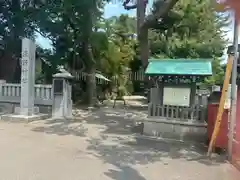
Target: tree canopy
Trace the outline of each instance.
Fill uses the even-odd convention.
[[[50,39],[53,47],[52,51],[41,49],[40,47],[37,49],[39,57],[50,63],[50,68],[45,62],[41,78],[47,81],[51,81],[51,76],[56,70],[57,65],[64,65],[68,70],[73,71],[84,72],[88,78],[85,83],[87,94],[87,100],[89,104],[94,104],[96,97],[96,80],[94,74],[99,72],[109,77],[117,79],[121,86],[129,91],[132,81],[125,76],[131,71],[137,71],[140,67],[144,67],[143,59],[149,56],[160,58],[164,57],[171,58],[213,58],[214,75],[206,80],[206,84],[213,84],[222,82],[223,76],[223,71],[220,65],[220,58],[226,45],[222,28],[228,25],[228,17],[222,15],[214,11],[210,0],[172,0],[166,1],[158,0],[154,2],[152,11],[149,15],[145,17],[145,21],[139,24],[139,19],[125,15],[114,17],[107,19],[103,18],[103,6],[110,1],[104,0],[33,0],[28,0],[24,1],[18,0],[0,2],[0,33],[2,40],[4,56],[0,58],[0,78],[17,79],[20,75],[11,76],[5,62],[11,60],[11,66],[12,72],[20,73],[19,69],[20,47],[20,39],[25,36],[34,39],[36,31],[46,38]],[[127,9],[138,7],[134,5],[129,8],[126,1],[124,5]],[[146,7],[147,1],[143,1],[142,8]],[[139,16],[143,13],[145,14],[145,9],[144,12],[137,12]],[[111,88],[116,88],[114,81]]]

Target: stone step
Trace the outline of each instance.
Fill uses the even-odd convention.
[[[19,115],[13,114],[4,114],[0,116],[1,118],[1,120],[5,121],[20,122],[28,122],[42,120],[50,118],[50,115],[46,114],[38,114],[30,116]]]
[[[14,114],[20,114],[21,108],[22,107],[16,106],[14,109]],[[34,114],[39,114],[40,110],[39,112],[39,108],[40,107],[34,106],[34,111],[33,109]]]
[[[172,139],[180,141],[193,142],[199,142],[201,143],[206,142],[207,138],[207,128],[204,126],[197,126],[175,123],[171,123],[173,124],[168,123],[153,121],[144,121],[144,123],[143,134],[149,136],[157,137],[165,139]]]
[[[6,103],[1,103],[0,106],[0,113],[12,113],[14,108],[14,104]]]

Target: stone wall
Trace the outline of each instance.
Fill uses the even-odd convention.
[[[148,119],[144,121],[144,128],[143,133],[146,135],[158,137],[163,138],[172,139],[182,141],[199,142],[203,143],[207,142],[207,124],[195,122],[187,123],[189,122],[182,122],[182,123],[174,121],[174,122],[164,120],[156,119]]]
[[[20,103],[4,103],[0,102],[0,115],[5,114],[11,114],[15,113],[15,109],[17,109],[17,107],[20,107]],[[37,105],[36,107],[40,108],[39,109],[39,113],[44,114],[51,114],[52,112],[52,106],[46,105]]]

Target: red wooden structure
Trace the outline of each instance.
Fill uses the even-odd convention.
[[[228,143],[228,136],[227,138],[228,130],[228,110],[225,110],[222,117],[222,120],[219,133],[216,140],[215,144],[215,148],[226,149],[227,149]],[[207,129],[208,135],[208,140],[210,140],[213,132],[217,115],[218,111],[219,104],[218,103],[208,104],[208,125]]]
[[[235,134],[233,142],[233,147],[232,162],[240,171],[240,88],[238,88],[237,101],[237,110],[236,121]]]
[[[231,159],[232,159],[232,164],[237,168],[240,170],[240,79],[238,82],[237,101],[237,105],[235,133],[233,143],[233,151]],[[219,133],[216,140],[215,146],[216,148],[225,149],[227,150],[228,146],[228,116],[229,118],[228,110],[225,110],[222,117],[222,120]],[[218,112],[218,108],[219,104],[217,103],[213,103],[208,105],[208,139],[211,139],[216,119],[217,114]],[[240,72],[240,68],[238,68],[238,72]],[[217,99],[215,102],[218,101]]]

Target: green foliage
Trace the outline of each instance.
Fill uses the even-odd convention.
[[[64,65],[71,70],[96,72],[95,70],[102,72],[105,75],[117,79],[120,84],[112,84],[112,86],[118,86],[122,89],[128,90],[132,89],[132,83],[124,77],[130,70],[136,71],[140,69],[141,62],[139,48],[136,38],[136,18],[129,17],[124,15],[107,19],[103,19],[103,7],[109,0],[58,0],[54,1],[50,0],[27,0],[23,1],[17,0],[13,0],[13,4],[11,1],[0,1],[0,8],[1,15],[0,26],[0,33],[6,45],[12,53],[20,55],[20,41],[21,37],[29,37],[34,39],[34,32],[37,31],[52,41],[53,48],[52,52],[39,48],[37,49],[39,56],[49,62],[51,66],[44,64],[42,73],[47,83],[51,81],[52,74],[56,72],[57,65]],[[213,58],[213,69],[214,75],[206,80],[206,84],[217,84],[222,82],[223,78],[223,71],[220,65],[220,58],[227,42],[223,39],[222,27],[228,25],[228,17],[224,16],[213,11],[211,0],[179,0],[176,6],[162,19],[155,22],[154,27],[149,33],[150,55],[155,58]],[[154,14],[157,7],[153,7]],[[39,75],[40,79],[44,78]]]
[[[31,17],[31,13],[29,13],[35,9],[31,4],[31,0],[13,0],[9,1],[5,0],[0,2],[0,34],[1,52],[2,50],[5,52],[1,53],[0,62],[0,79],[4,79],[10,82],[20,82],[20,74],[21,70],[20,69],[19,62],[21,55],[21,38],[26,37],[34,39],[34,29],[35,27]]]
[[[82,69],[82,64],[85,59],[81,57],[83,56],[82,47],[83,39],[86,38],[87,34],[96,38],[95,34],[92,35],[92,27],[95,27],[98,21],[102,14],[102,8],[105,1],[91,0],[60,0],[49,3],[51,2],[45,1],[44,3],[40,2],[37,3],[38,9],[35,13],[34,19],[37,24],[40,30],[41,34],[48,38],[52,40],[53,45],[56,58],[58,58],[61,64],[67,64],[70,68],[77,69]]]
[[[135,53],[134,47],[135,43],[134,35],[136,31],[135,19],[124,15],[117,17],[113,17],[106,20],[102,19],[102,8],[106,1],[90,0],[83,0],[79,1],[75,0],[60,0],[53,3],[38,1],[36,1],[36,7],[35,11],[32,15],[34,21],[42,35],[52,40],[53,49],[53,53],[50,54],[45,52],[45,59],[52,64],[51,68],[44,67],[43,72],[49,80],[49,75],[58,64],[63,64],[72,70],[76,70],[87,71],[90,66],[101,72],[105,75],[111,77],[117,77],[120,83],[119,86],[125,87],[126,82],[120,80],[122,75],[127,73],[130,62],[133,60]],[[88,47],[88,52],[86,55],[86,43]],[[88,56],[91,50],[92,57]]]
[[[212,63],[213,71],[213,76],[209,77],[205,79],[205,84],[204,82],[203,86],[211,87],[213,85],[219,85],[223,84],[224,79],[224,75],[225,73],[222,66],[221,66],[219,62],[220,62],[220,59],[218,58],[214,58]]]
[[[108,77],[112,77],[112,82],[113,82],[112,86],[116,87],[121,92],[120,94],[126,95],[132,88],[131,83],[126,74],[128,74],[130,63],[134,60],[135,54],[135,49],[134,49],[136,42],[134,38],[135,28],[134,24],[135,20],[134,18],[131,18],[125,15],[121,15],[119,18],[115,17],[105,20],[105,22],[102,22],[102,28],[108,37],[108,47],[104,46],[104,44],[100,43],[103,48],[100,55],[100,59],[98,68],[102,73],[107,75]],[[118,82],[118,84],[114,83]]]
[[[228,17],[217,14],[213,9],[211,0],[198,0],[194,1],[188,0],[180,0],[172,10],[168,14],[168,15],[159,22],[156,22],[155,29],[150,31],[149,36],[150,48],[151,52],[150,53],[152,57],[157,58],[213,58],[213,76],[207,79],[206,84],[212,84],[221,83],[223,78],[223,70],[220,65],[220,58],[223,54],[224,49],[226,46],[226,41],[223,37],[224,33],[222,30],[222,28],[229,24]]]
[[[16,57],[20,57],[21,47],[21,43],[20,39],[23,37],[28,37],[33,39],[34,37],[34,27],[32,22],[31,24],[31,17],[28,13],[34,9],[30,4],[30,0],[23,1],[19,0],[14,0],[12,1],[0,1],[0,38],[3,42],[5,50],[6,51]]]

